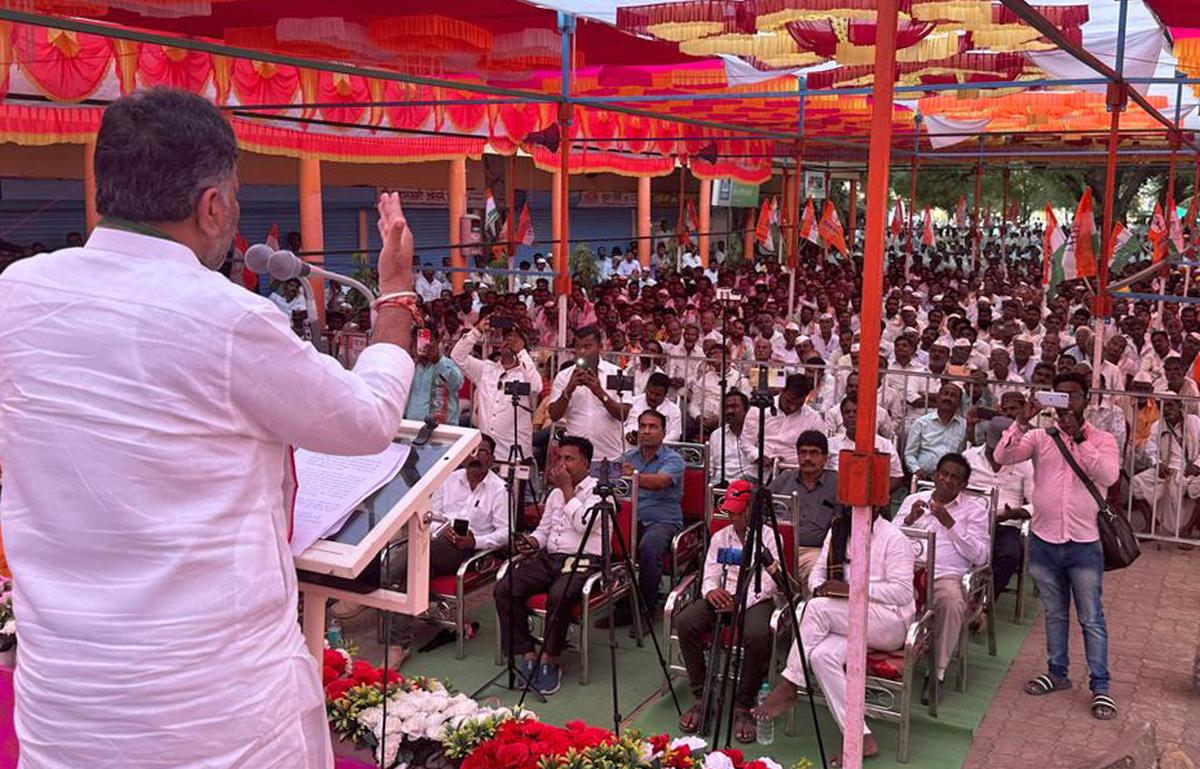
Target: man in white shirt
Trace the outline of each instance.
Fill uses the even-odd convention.
[[[294,278],[283,282],[279,287],[279,291],[271,293],[269,300],[284,313],[290,323],[293,317],[293,313],[299,311],[307,311],[307,303],[302,293],[299,279]]]
[[[724,398],[724,424],[722,429],[713,431],[708,440],[709,477],[716,486],[733,479],[756,479],[758,456],[756,438],[746,427],[749,398],[739,390],[729,390]]]
[[[808,581],[813,598],[797,608],[800,633],[809,666],[829,704],[830,710],[839,727],[845,730],[846,678],[845,664],[849,619],[849,582],[853,575],[853,566],[847,559],[850,529],[850,516],[836,516]],[[870,537],[869,586],[866,643],[870,649],[884,651],[903,648],[907,630],[915,615],[914,556],[911,543],[896,525],[879,516],[876,508]],[[758,718],[776,718],[791,708],[807,685],[798,644],[793,640],[781,680],[763,704],[751,711]],[[876,756],[880,747],[864,722],[863,757]]]
[[[853,450],[855,446],[857,426],[857,412],[858,406],[856,396],[847,396],[842,402],[839,409],[842,419],[840,432],[829,437],[828,443],[829,453],[827,469],[836,471],[838,467],[839,455],[842,450]],[[889,489],[892,494],[903,485],[904,473],[900,458],[892,441],[879,435],[877,430],[874,440],[875,451],[889,455]]]
[[[787,377],[785,386],[779,395],[776,413],[766,412],[764,433],[763,456],[768,463],[777,459],[789,462],[794,459],[796,441],[800,434],[807,430],[823,431],[824,425],[822,417],[804,402],[810,388],[810,380],[803,374],[793,374]],[[758,442],[760,411],[753,407],[746,421],[746,429],[752,442]]]
[[[588,474],[593,460],[591,443],[585,438],[569,435],[560,442],[557,462],[547,470],[547,485],[550,489],[540,523],[532,534],[521,534],[516,540],[516,550],[526,558],[509,564],[510,572],[498,579],[494,591],[503,649],[512,649],[513,655],[523,657],[520,674],[544,695],[551,695],[559,689],[561,675],[559,660],[569,627],[570,605],[579,600],[588,576],[599,569],[602,552],[601,525],[595,524],[588,532],[589,511],[600,501],[594,491],[597,481]],[[543,592],[549,594],[546,605],[551,610],[565,602],[566,608],[557,615],[559,621],[549,622],[540,664],[529,627],[526,600]],[[584,559],[573,563],[574,569],[568,568],[568,560],[581,552]],[[585,531],[589,537],[583,542]]]
[[[748,509],[755,493],[749,481],[739,480],[731,483],[724,496],[719,511],[729,517],[729,524],[714,534],[706,552],[699,598],[681,610],[674,621],[695,704],[680,719],[680,729],[687,734],[696,732],[701,722],[707,669],[706,658],[710,643],[707,638],[718,624],[729,625],[733,617],[740,565],[724,565],[718,560],[722,553],[730,560],[744,550],[748,524]],[[754,720],[749,715],[768,670],[770,622],[775,606],[773,598],[779,591],[772,576],[779,571],[774,529],[765,525],[760,536],[773,561],[762,576],[761,589],[756,591],[752,576],[746,599],[744,630],[739,639],[743,665],[734,698],[735,738],[743,744],[753,742],[756,736]]]
[[[490,334],[492,315],[467,332],[455,345],[450,356],[475,386],[474,412],[478,418],[477,425],[481,431],[495,438],[497,457],[502,461],[509,461],[513,458],[510,449],[514,439],[514,411],[512,396],[505,393],[505,386],[510,383],[527,383],[531,392],[527,396],[518,396],[516,412],[516,438],[524,459],[532,459],[532,444],[531,409],[535,408],[542,391],[543,379],[535,363],[527,350],[523,335],[515,329],[509,329],[499,350],[498,360],[487,360],[471,355],[472,349]]]
[[[996,489],[998,496],[998,506],[992,553],[992,564],[995,596],[1005,589],[1013,576],[1019,570],[1022,558],[1021,543],[1021,530],[1023,523],[1031,517],[1030,508],[1033,486],[1033,471],[1031,462],[1026,461],[1011,465],[999,465],[994,456],[994,450],[1001,436],[1011,421],[1003,417],[996,417],[986,423],[985,441],[983,445],[966,449],[964,455],[971,467],[971,486],[986,492]]]
[[[962,577],[974,569],[986,564],[991,546],[989,511],[986,504],[976,498],[968,498],[963,493],[971,476],[971,466],[961,454],[948,453],[938,461],[933,477],[934,489],[909,495],[901,505],[896,517],[906,526],[936,532],[936,578],[934,582],[934,676],[929,680],[927,697],[942,698],[945,672],[951,657],[958,645],[967,608],[966,598],[962,588]]]
[[[618,460],[623,452],[623,423],[628,414],[631,398],[627,392],[623,397],[606,387],[607,378],[621,373],[615,364],[600,359],[600,332],[594,325],[575,330],[574,349],[577,362],[558,373],[553,382],[550,396],[549,415],[552,420],[562,422],[567,434],[587,438],[594,448],[595,473],[599,471],[599,462]]]
[[[616,268],[617,275],[623,278],[640,277],[642,272],[642,267],[640,263],[637,259],[637,254],[632,251],[627,251],[623,259]]]
[[[448,521],[430,543],[429,568],[431,578],[455,574],[462,563],[477,552],[500,547],[508,542],[508,495],[504,481],[492,471],[496,443],[488,434],[482,434],[480,443],[461,468],[452,473],[430,496],[430,510]],[[391,615],[387,658],[398,666],[408,657],[414,636],[411,615],[397,613]],[[398,547],[387,557],[388,581],[403,591],[407,583],[407,544]],[[465,525],[466,534],[459,534],[456,528]]]
[[[681,344],[667,353],[673,356],[677,356],[668,361],[668,374],[670,378],[672,396],[680,392],[684,393],[690,402],[693,396],[693,389],[700,377],[704,361],[704,352],[700,342],[700,328],[694,323],[688,323],[683,327]]]
[[[327,769],[333,762],[320,675],[298,627],[296,575],[290,550],[290,445],[330,454],[367,454],[385,450],[399,428],[413,370],[409,311],[394,305],[380,308],[372,340],[350,372],[296,337],[273,304],[217,273],[238,228],[236,141],[226,117],[201,96],[157,88],[120,98],[105,108],[95,154],[96,204],[102,218],[85,245],[13,263],[0,278],[0,412],[4,474],[4,547],[13,572],[22,651],[17,660],[15,721],[23,767],[166,766],[188,769]],[[413,242],[396,193],[380,196],[380,286],[384,294],[411,290]]]
[[[668,443],[681,441],[682,431],[682,415],[677,404],[666,399],[670,381],[666,374],[656,372],[650,376],[644,393],[634,398],[626,420],[624,429],[627,443],[637,445],[638,421],[642,413],[653,409],[663,414],[667,421],[665,439]]]
[[[739,370],[731,365],[731,359],[722,358],[722,344],[718,342],[710,342],[705,345],[706,354],[716,363],[704,365],[700,380],[692,386],[692,397],[689,403],[689,415],[700,423],[698,432],[704,434],[715,429],[719,423],[722,406],[722,381],[726,392],[737,390],[746,394],[750,391],[749,383]],[[724,371],[721,370],[722,361],[725,365]]]
[[[449,287],[437,278],[433,267],[426,264],[414,282],[414,290],[424,303],[428,304],[440,298],[442,291]]]

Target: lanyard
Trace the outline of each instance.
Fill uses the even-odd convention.
[[[113,217],[104,217],[100,221],[98,226],[130,232],[177,243],[177,240],[159,229],[145,223],[132,221]]]

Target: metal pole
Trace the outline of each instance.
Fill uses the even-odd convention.
[[[908,225],[908,237],[905,267],[905,275],[906,283],[911,277],[911,268],[915,245],[915,206],[916,184],[920,145],[920,128],[922,120],[922,116],[919,111],[914,114],[914,148],[910,176],[910,185]]]
[[[1102,251],[1097,270],[1097,291],[1094,298],[1095,338],[1093,356],[1092,387],[1098,387],[1105,339],[1104,329],[1107,323],[1110,305],[1108,294],[1109,265],[1112,261],[1114,242],[1112,236],[1114,204],[1116,189],[1115,175],[1119,134],[1120,114],[1126,104],[1126,88],[1118,83],[1111,83],[1108,88],[1107,97],[1110,119],[1106,166],[1103,222],[1101,235]],[[1119,76],[1123,70],[1123,58],[1128,6],[1128,0],[1121,0],[1115,69]],[[1117,387],[1117,383],[1104,383],[1111,388]]]
[[[972,242],[972,252],[973,272],[978,272],[980,252],[980,210],[983,174],[982,155],[985,139],[981,134],[979,141],[980,158],[975,167],[974,210],[971,232]]]
[[[898,14],[898,0],[878,0],[870,147],[868,165],[866,234],[863,260],[862,329],[860,364],[860,382],[874,383],[877,379],[882,305],[885,236],[889,181],[895,77],[895,55]],[[870,542],[873,517],[872,502],[882,490],[871,489],[869,472],[852,500],[848,500],[853,506],[850,551],[856,577],[850,586],[847,650],[847,695],[842,765],[847,769],[861,769],[865,716],[866,636],[870,564]],[[869,468],[875,448],[877,387],[863,385],[858,392],[858,418],[853,464],[859,469]]]
[[[569,186],[572,107],[569,101],[570,92],[572,39],[575,28],[575,20],[572,15],[559,11],[557,17],[561,41],[561,60],[562,100],[559,106],[559,118],[561,138],[560,151],[560,222],[559,243],[556,247],[556,291],[558,295],[558,344],[561,349],[567,346],[567,297],[571,289],[569,241]]]
[[[1007,228],[1007,213],[1009,193],[1010,177],[1010,168],[1006,165],[1002,172],[1002,203],[1000,215],[1000,232],[1002,264],[1002,273],[1007,278],[1008,271],[1007,266],[1007,246],[1006,242]]]

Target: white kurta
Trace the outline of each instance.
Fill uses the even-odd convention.
[[[332,765],[319,673],[298,628],[296,575],[288,548],[289,514],[281,492],[288,444],[322,452],[363,455],[384,449],[400,423],[414,367],[407,353],[393,345],[371,345],[351,373],[296,337],[273,304],[203,267],[188,248],[167,240],[100,227],[84,246],[14,263],[0,278],[0,458],[5,468],[3,535],[16,586],[15,611],[20,618],[16,724],[25,769],[132,766],[140,769],[254,767],[313,769]]]

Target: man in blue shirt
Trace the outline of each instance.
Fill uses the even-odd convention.
[[[630,475],[636,470],[639,474],[638,513],[638,578],[641,590],[641,609],[649,622],[658,601],[664,556],[669,551],[673,539],[682,528],[682,508],[684,461],[677,452],[663,446],[666,428],[666,417],[660,412],[649,408],[640,415],[638,423],[638,448],[627,452],[622,457],[622,475]],[[631,611],[626,607],[615,614],[616,625],[629,624],[632,620]],[[599,626],[607,627],[606,617],[600,620]]]
[[[904,462],[907,470],[921,479],[932,479],[937,466],[943,456],[961,451],[966,438],[966,421],[959,413],[963,392],[957,384],[947,383],[942,385],[938,395],[936,411],[921,416],[913,424],[909,431],[904,454]]]
[[[442,353],[438,338],[431,333],[428,343],[419,346],[413,379],[404,419],[421,421],[431,416],[440,424],[459,425],[459,394],[464,382],[464,374],[456,364]]]

